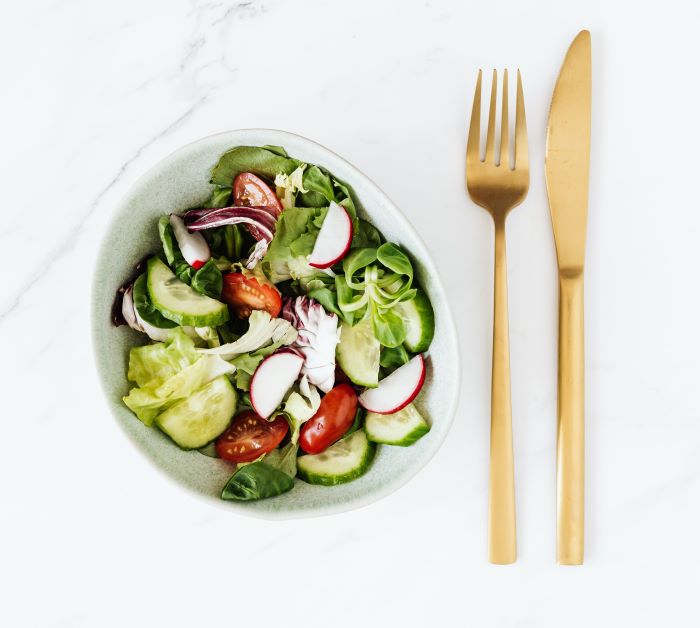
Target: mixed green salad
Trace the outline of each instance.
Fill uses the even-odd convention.
[[[372,224],[358,217],[352,189],[323,168],[294,159],[280,146],[239,146],[226,152],[212,171],[213,193],[205,206],[161,217],[157,225],[163,249],[138,264],[134,275],[118,291],[112,318],[148,336],[150,343],[130,349],[127,378],[134,385],[122,400],[147,427],[157,427],[182,449],[193,450],[230,462],[232,475],[222,492],[222,499],[251,500],[272,497],[292,489],[295,477],[310,484],[333,485],[353,480],[368,471],[378,444],[407,447],[429,432],[429,425],[413,403],[425,380],[424,352],[428,350],[434,334],[434,315],[429,299],[416,282],[410,259],[398,245],[386,241]]]

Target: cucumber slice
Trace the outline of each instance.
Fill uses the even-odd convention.
[[[148,292],[153,304],[164,317],[184,326],[205,327],[209,326],[214,327],[222,324],[228,320],[229,316],[227,305],[209,297],[199,293],[177,278],[172,272],[159,258],[153,257],[148,260],[147,273],[147,282]]]
[[[433,339],[435,326],[433,309],[427,295],[419,288],[415,297],[410,301],[398,303],[395,307],[397,312],[404,320],[407,332],[404,345],[411,353],[422,353],[428,349]]]
[[[227,428],[236,409],[237,401],[237,393],[226,376],[220,376],[210,382],[185,399],[177,403],[156,417],[155,421],[159,428],[169,436],[183,449],[193,449],[202,447],[216,438]]]
[[[368,412],[365,419],[365,430],[370,441],[377,443],[400,446],[410,446],[430,431],[430,427],[412,403],[394,414],[379,414]]]
[[[304,455],[297,458],[297,470],[298,476],[307,483],[331,486],[351,481],[363,475],[367,470],[375,454],[376,446],[368,440],[364,431],[358,430],[351,435],[334,444],[322,453],[314,455]]]
[[[336,355],[339,366],[354,384],[365,387],[374,388],[378,387],[378,380],[380,361],[380,343],[374,335],[369,319],[365,319],[353,326],[343,322],[341,326],[340,342],[337,346]]]
[[[178,326],[176,322],[164,317],[152,303],[148,293],[146,272],[137,278],[133,285],[133,299],[134,305],[139,317],[149,324],[161,329],[170,329]]]

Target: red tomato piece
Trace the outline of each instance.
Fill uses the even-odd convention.
[[[228,273],[223,276],[223,282],[221,300],[229,305],[230,309],[240,318],[248,318],[253,310],[266,310],[274,319],[279,315],[282,305],[281,295],[274,285],[253,277],[248,277],[241,273]]]
[[[358,398],[352,387],[347,384],[341,384],[330,390],[323,398],[316,414],[302,426],[300,434],[299,443],[303,451],[309,454],[317,454],[322,452],[342,437],[353,424],[357,408]]]
[[[231,425],[222,435],[217,438],[215,445],[216,451],[220,458],[235,463],[251,462],[276,448],[288,432],[288,424],[285,418],[281,415],[271,422],[259,416],[254,411],[244,411],[235,417]]]
[[[234,204],[237,206],[247,206],[264,207],[271,211],[277,218],[284,208],[275,193],[266,182],[256,175],[249,172],[243,172],[236,176],[233,183],[233,188]]]

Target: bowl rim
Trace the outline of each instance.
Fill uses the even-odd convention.
[[[340,155],[313,140],[299,134],[283,130],[258,127],[222,131],[208,135],[182,145],[160,158],[138,177],[112,207],[112,214],[99,236],[99,246],[93,260],[93,274],[90,293],[91,307],[90,321],[92,353],[104,402],[119,428],[144,459],[173,485],[207,503],[227,512],[264,520],[292,520],[334,515],[366,507],[388,496],[406,485],[424,468],[429,464],[443,444],[453,425],[460,397],[462,370],[461,358],[458,348],[458,332],[442,280],[423,239],[395,202],[367,175]],[[261,510],[245,508],[245,504],[238,504],[215,499],[180,482],[152,459],[136,441],[119,419],[108,401],[109,394],[100,363],[98,348],[98,322],[103,313],[98,306],[96,296],[99,279],[96,270],[105,253],[108,243],[107,236],[118,223],[123,212],[122,205],[143,183],[149,176],[182,151],[211,143],[215,139],[239,134],[270,134],[281,139],[280,145],[284,145],[284,138],[290,138],[297,143],[308,144],[320,155],[341,163],[353,176],[365,180],[372,193],[393,209],[401,230],[410,234],[421,247],[422,264],[427,267],[444,307],[444,324],[447,329],[447,335],[455,339],[455,343],[448,343],[455,374],[456,385],[446,413],[441,418],[445,428],[425,453],[421,461],[402,474],[389,479],[376,490],[348,501],[332,503],[296,510]]]

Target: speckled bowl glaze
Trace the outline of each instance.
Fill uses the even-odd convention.
[[[160,469],[182,486],[233,512],[269,519],[287,519],[336,513],[364,506],[388,494],[404,484],[425,465],[441,445],[451,425],[457,404],[460,369],[456,331],[439,275],[421,239],[397,207],[378,187],[356,168],[329,150],[301,136],[274,130],[249,129],[225,132],[205,138],[183,147],[163,160],[144,175],[119,205],[102,243],[95,270],[93,292],[92,332],[98,372],[112,413],[135,445]],[[323,166],[353,187],[360,205],[360,215],[373,223],[387,239],[400,245],[411,255],[418,280],[427,292],[435,310],[436,333],[428,355],[428,373],[425,385],[416,403],[433,425],[428,435],[409,448],[380,446],[370,470],[358,480],[335,487],[312,486],[297,479],[293,490],[274,498],[253,502],[222,501],[219,494],[232,473],[231,464],[191,451],[182,451],[157,429],[144,426],[123,404],[121,399],[128,391],[126,375],[129,348],[144,341],[142,336],[124,326],[117,328],[110,324],[110,311],[116,290],[130,274],[137,260],[160,249],[156,222],[162,214],[181,211],[202,204],[210,193],[210,172],[222,153],[236,145],[283,145],[290,155],[304,161]]]

